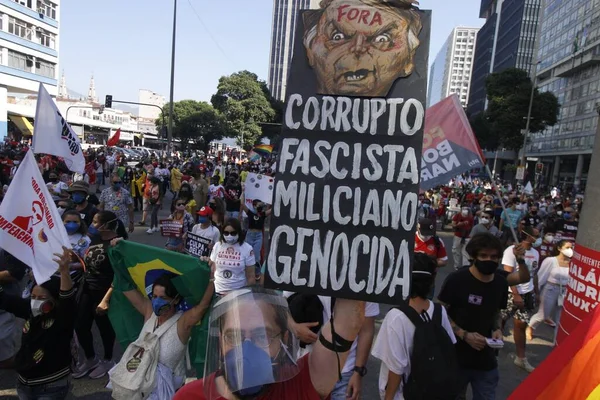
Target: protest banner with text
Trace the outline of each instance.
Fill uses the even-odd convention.
[[[206,238],[192,233],[188,231],[186,235],[185,248],[186,252],[191,255],[198,257],[206,257],[210,255],[210,249],[211,239]]]
[[[409,0],[332,0],[321,2],[321,9],[302,12],[298,20],[293,62],[287,88],[288,92],[274,184],[270,250],[267,256],[266,286],[278,289],[395,304],[410,294],[410,261],[413,252],[425,112],[424,107],[429,46],[430,12],[418,10]]]
[[[165,220],[159,220],[160,223],[161,235],[167,237],[172,237],[179,238],[182,236],[183,228],[183,222],[177,220],[167,219]]]

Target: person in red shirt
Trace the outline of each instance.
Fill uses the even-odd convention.
[[[469,236],[470,232],[473,227],[474,219],[470,211],[469,207],[463,205],[460,213],[455,215],[452,220],[452,225],[454,232],[453,245],[452,249],[454,265],[454,269],[458,269],[467,263],[468,265],[468,260],[462,260],[463,246],[466,246],[466,240]]]
[[[443,241],[436,235],[435,228],[435,224],[433,220],[429,218],[421,218],[418,222],[417,229],[415,236],[415,240],[414,251],[426,254],[436,261],[438,268],[446,265],[448,260],[447,253]],[[435,291],[435,275],[434,278],[434,282],[428,297],[431,301],[433,299]]]
[[[265,400],[320,400],[328,396],[338,379],[340,368],[344,365],[352,344],[356,338],[364,320],[365,302],[337,298],[334,308],[334,315],[343,315],[334,322],[337,354],[331,350],[332,329],[329,322],[324,325],[311,353],[297,360],[299,343],[290,324],[291,318],[286,300],[276,292],[257,287],[236,290],[219,299],[214,305],[210,315],[208,343],[204,378],[186,385],[176,393],[174,400],[229,400],[244,399]]]

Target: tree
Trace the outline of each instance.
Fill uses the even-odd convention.
[[[226,124],[227,136],[237,137],[238,142],[246,147],[253,145],[258,142],[263,135],[261,124],[274,122],[277,114],[273,106],[276,104],[266,89],[266,84],[258,79],[257,75],[247,71],[243,71],[220,78],[216,94],[212,96],[211,103],[223,116]]]
[[[184,146],[192,144],[193,147],[206,150],[211,141],[221,139],[225,133],[225,126],[223,116],[208,103],[191,100],[184,100],[173,103],[173,138],[177,138],[181,140]],[[156,122],[157,127],[162,126],[162,115],[160,115]],[[165,116],[168,121],[168,116],[169,104],[165,104],[164,109],[167,114]]]
[[[494,150],[500,147],[500,138],[493,133],[489,122],[486,118],[485,113],[480,113],[473,117],[470,118],[470,123],[476,138],[478,141],[481,148],[487,150]]]
[[[486,88],[488,100],[488,107],[483,116],[476,121],[471,121],[478,126],[480,136],[490,138],[497,137],[499,141],[496,146],[501,146],[508,149],[518,151],[523,145],[523,136],[521,131],[525,129],[532,87],[532,83],[526,71],[519,69],[514,68],[491,74],[486,78]],[[547,92],[541,93],[535,88],[533,98],[533,104],[529,130],[534,133],[542,131],[548,127],[556,124],[560,106],[556,97],[553,93]],[[486,120],[489,132],[485,133]],[[494,144],[492,139],[489,144]],[[488,150],[495,150],[493,147]]]

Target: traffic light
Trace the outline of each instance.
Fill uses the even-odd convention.
[[[105,108],[112,108],[113,95],[106,95],[105,102]]]
[[[537,163],[536,166],[536,174],[541,174],[543,173],[543,169],[544,165],[543,163]]]

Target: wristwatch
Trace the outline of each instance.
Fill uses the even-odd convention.
[[[360,377],[364,377],[367,373],[368,372],[366,367],[362,366],[364,367],[355,366],[353,370],[353,371],[358,373]]]

